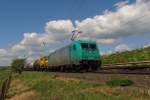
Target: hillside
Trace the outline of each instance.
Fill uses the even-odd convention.
[[[134,62],[139,61],[146,61],[150,60],[150,47],[146,47],[148,48],[143,48],[130,51],[120,52],[119,52],[113,54],[107,55],[103,55],[102,58],[102,63],[105,64],[110,64],[121,63],[132,62],[136,61]]]

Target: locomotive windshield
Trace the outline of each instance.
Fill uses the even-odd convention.
[[[85,43],[81,43],[82,50],[83,49],[90,49],[95,50],[96,48],[96,44],[91,44]]]

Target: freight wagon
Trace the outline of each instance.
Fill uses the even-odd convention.
[[[46,70],[44,71],[48,70],[48,57],[46,56],[44,56],[36,60],[33,64],[33,69],[39,71],[41,70],[42,71]]]

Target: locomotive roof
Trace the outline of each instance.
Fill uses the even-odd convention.
[[[76,41],[72,41],[74,42],[87,43],[96,43],[96,41],[92,40],[74,40]]]
[[[57,49],[54,51],[50,53],[50,55],[59,50],[63,48],[65,48],[71,44],[74,43],[78,42],[81,43],[94,43],[95,45],[96,41],[92,40],[76,40],[74,41],[68,45],[65,46],[61,48]]]

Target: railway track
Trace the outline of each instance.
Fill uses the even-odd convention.
[[[97,71],[93,73],[106,74],[130,74],[143,75],[150,75],[150,72],[140,71],[142,72],[132,71],[116,71],[118,72],[112,71],[105,71],[101,70],[103,71]]]
[[[138,62],[133,62],[121,63],[111,64],[107,64],[103,65],[101,69],[96,72],[96,73],[109,74],[136,74],[143,75],[150,74],[150,61],[142,61]]]
[[[150,61],[142,61],[138,62],[132,62],[122,63],[110,64],[106,64],[101,67],[102,68],[97,71],[92,72],[94,71],[88,71],[87,73],[89,72],[103,74],[135,74],[144,75],[148,74],[146,75],[150,74]],[[53,71],[49,70],[49,72],[59,72],[57,71]],[[74,71],[64,71],[68,73],[69,72],[73,73],[72,72]],[[26,70],[29,71],[33,71],[33,69],[29,69],[31,70]],[[85,73],[86,73],[86,71],[82,71]]]
[[[64,72],[59,72],[61,73],[90,73],[103,74],[130,74],[143,75],[150,75],[150,68],[135,69],[133,69],[129,70],[131,69],[117,69],[119,68],[114,69],[116,68],[110,69],[106,68],[108,69],[103,68],[97,71],[91,71],[85,72],[87,71],[73,72],[70,71],[66,72],[68,71]],[[50,72],[57,72],[59,71],[47,71]],[[32,71],[34,70],[29,70]]]
[[[121,63],[109,64],[105,64],[101,67],[104,68],[126,68],[124,67],[130,68],[128,67],[133,68],[135,68],[133,67],[138,68],[135,66],[149,67],[150,67],[150,61],[139,61],[137,62],[129,62]]]
[[[134,68],[130,69],[131,68],[127,69],[129,68],[123,69],[125,68],[121,69],[123,68],[112,68],[114,69],[110,68],[102,68],[97,71],[91,71],[85,72],[87,71],[76,72],[79,73],[90,73],[103,74],[130,74],[143,75],[150,75],[150,67],[147,67],[143,68],[136,68],[132,69]]]

